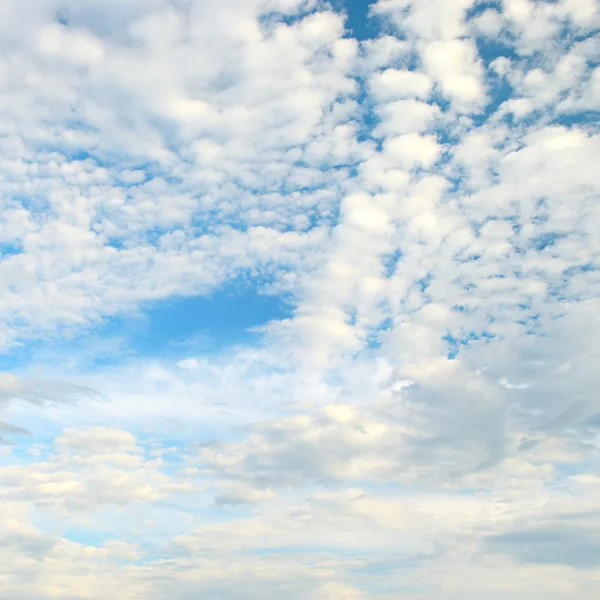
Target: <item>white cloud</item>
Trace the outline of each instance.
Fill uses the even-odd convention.
[[[432,86],[432,81],[425,73],[406,70],[386,69],[385,71],[375,74],[371,82],[371,90],[373,94],[379,101],[383,101],[406,97],[427,98],[431,92]]]
[[[223,35],[215,40],[209,31],[230,14],[226,7],[207,15],[199,4],[189,11],[157,2],[116,9],[109,19],[100,5],[67,8],[67,25],[52,22],[51,10],[37,13],[30,23],[38,44],[34,53],[28,45],[18,45],[21,65],[6,64],[10,87],[5,89],[4,122],[19,127],[4,139],[4,164],[11,182],[5,187],[4,240],[17,242],[17,252],[4,260],[4,268],[19,273],[16,296],[7,295],[1,308],[5,340],[68,328],[84,327],[137,302],[174,293],[195,293],[218,285],[238,269],[261,268],[245,242],[254,237],[231,231],[233,239],[223,242],[220,219],[242,219],[250,212],[244,203],[255,194],[251,223],[271,227],[268,262],[276,251],[277,229],[297,223],[300,211],[282,197],[276,212],[261,209],[260,195],[279,191],[281,185],[327,189],[328,182],[307,172],[304,178],[291,172],[303,149],[329,144],[325,154],[333,154],[338,164],[354,163],[361,154],[349,127],[330,117],[356,86],[347,75],[353,68],[358,44],[342,37],[343,25],[339,14],[321,10],[287,26],[281,22],[262,28],[257,20],[261,7],[242,2]],[[167,249],[148,241],[157,229],[168,236],[174,228],[186,233],[179,247]],[[205,236],[198,239],[193,224],[217,208],[219,218],[208,220]],[[330,158],[311,151],[317,167]],[[26,194],[37,201],[21,205],[18,199]],[[288,3],[284,10],[294,12],[300,4]],[[142,164],[161,164],[144,173]],[[236,267],[235,255],[248,257]],[[220,250],[226,244],[230,249],[227,257]],[[9,325],[18,319],[20,332]],[[134,279],[136,286],[123,285]]]
[[[442,93],[455,103],[458,110],[464,110],[473,107],[477,108],[483,104],[486,98],[486,94],[483,82],[483,70],[480,64],[475,46],[471,40],[459,39],[436,41],[427,44],[423,51],[423,60],[426,71],[439,83]]]
[[[439,145],[433,136],[422,136],[416,133],[410,133],[387,139],[384,145],[384,153],[393,160],[398,161],[401,166],[408,168],[412,168],[421,166],[427,168],[431,167],[437,160],[441,150]]]
[[[382,106],[379,110],[382,122],[375,132],[376,134],[385,132],[387,135],[402,134],[414,132],[422,132],[431,128],[435,119],[439,116],[440,112],[437,106],[413,100],[400,100]]]
[[[85,430],[67,430],[63,432],[61,436],[56,439],[55,443],[59,449],[84,456],[91,456],[98,453],[109,452],[127,452],[136,450],[135,438],[131,433],[119,430],[113,430],[105,428],[98,427]]]
[[[379,0],[375,5],[374,9],[376,13],[386,15],[395,24],[398,29],[407,31],[413,37],[426,40],[441,39],[450,39],[462,36],[466,33],[466,27],[465,20],[467,11],[475,4],[474,0],[455,0],[448,2],[441,0]]]
[[[0,6],[0,178],[0,339],[8,369],[0,378],[0,433],[10,440],[28,430],[30,437],[0,453],[0,581],[10,586],[10,598],[197,598],[383,598],[596,598],[600,574],[597,522],[599,426],[598,387],[600,137],[588,112],[598,107],[597,5],[586,0],[507,0],[483,12],[472,0],[381,0],[371,7],[386,34],[360,43],[346,32],[342,14],[312,2],[233,0],[213,5],[161,1],[61,3],[52,1]],[[191,344],[168,357],[124,356],[125,341],[93,337],[81,353],[76,338],[105,319],[166,298],[209,292],[241,276],[258,292],[285,294],[292,307],[286,318],[261,325],[257,343],[208,354]],[[37,349],[35,339],[56,343],[50,353]]]
[[[161,458],[145,459],[142,448],[136,445],[134,436],[130,432],[100,427],[93,427],[88,429],[67,430],[54,440],[55,450],[47,460],[25,465],[12,465],[0,467],[3,483],[0,495],[4,499],[28,500],[39,506],[56,512],[60,515],[67,515],[72,512],[93,510],[99,507],[112,505],[123,506],[133,503],[153,503],[174,489],[185,490],[187,486],[170,479],[160,472]]]

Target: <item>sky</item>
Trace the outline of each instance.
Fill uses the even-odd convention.
[[[219,0],[3,0],[0,11],[0,600],[280,600],[593,600],[600,588],[600,8],[598,0]]]

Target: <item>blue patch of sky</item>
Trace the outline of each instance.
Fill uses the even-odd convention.
[[[567,279],[575,275],[586,272],[595,271],[596,269],[591,263],[587,263],[582,265],[574,266],[566,268],[563,272],[563,279]]]
[[[566,127],[580,127],[595,132],[600,129],[600,111],[596,110],[585,110],[583,111],[557,115],[550,123],[554,125],[560,125]]]
[[[471,331],[458,337],[450,333],[448,333],[440,338],[447,343],[447,357],[449,360],[453,360],[457,358],[463,348],[465,348],[474,342],[481,342],[486,343],[496,337],[495,334],[485,331],[479,332]]]
[[[450,160],[452,156],[452,147],[458,143],[461,139],[461,133],[452,126],[438,127],[435,133],[438,142],[443,148],[441,158],[438,162],[446,162]],[[444,96],[437,84],[434,87],[428,103],[436,105],[442,113],[451,113],[452,104],[450,100]],[[457,175],[453,174],[449,174],[448,179],[452,182],[451,192],[455,192],[459,190],[462,184],[464,178],[462,172],[458,168]],[[424,174],[429,173],[427,169],[420,167],[414,171],[418,174],[422,173]],[[452,122],[454,125],[455,121],[453,116]]]
[[[347,318],[346,319],[346,323],[352,326],[356,325],[357,313],[357,309],[353,307],[346,311]]]
[[[262,334],[253,330],[269,321],[288,317],[291,313],[291,306],[284,297],[262,294],[258,290],[240,282],[232,282],[212,294],[176,298],[145,305],[135,314],[125,314],[107,318],[102,326],[70,339],[37,340],[5,350],[0,356],[0,369],[13,370],[41,361],[61,360],[64,355],[77,356],[90,362],[89,366],[112,365],[121,363],[124,356],[159,357],[173,360],[192,354],[217,354],[232,346],[258,343]]]
[[[467,306],[461,305],[456,304],[452,306],[452,310],[456,312],[458,312],[462,314],[468,314],[469,310]]]
[[[465,15],[466,21],[480,16],[486,11],[491,9],[501,13],[502,11],[502,3],[498,0],[481,0],[477,2],[467,10]]]
[[[494,114],[503,103],[512,97],[513,93],[513,88],[504,77],[492,74],[493,72],[490,70],[486,79],[488,98],[488,102],[484,110],[481,114],[473,116],[473,125],[479,126],[485,123],[490,116]]]
[[[359,126],[356,136],[357,142],[362,143],[372,140],[376,145],[377,151],[382,151],[382,139],[374,139],[373,132],[381,120],[375,109],[375,106],[371,99],[368,91],[366,78],[361,77],[357,77],[358,91],[355,98],[359,106],[360,117]]]
[[[293,182],[290,182],[288,178],[285,178],[282,183],[278,186],[278,190],[284,195],[288,195],[294,193],[300,193],[305,194],[315,192],[323,188],[325,181],[320,178],[312,183],[308,182],[304,185],[299,185]],[[336,171],[344,167],[336,166],[328,166],[322,165],[319,167],[320,175],[325,174],[331,171]]]
[[[464,251],[461,251],[453,256],[453,260],[456,262],[461,263],[473,262],[477,261],[481,259],[482,255],[477,253],[470,253],[465,255]]]
[[[270,31],[275,28],[278,24],[283,24],[288,26],[292,26],[303,20],[307,16],[316,12],[315,7],[308,9],[301,9],[295,13],[287,14],[274,10],[263,13],[259,18],[259,23],[265,31]]]
[[[371,6],[375,4],[375,0],[335,0],[334,7],[345,12],[346,18],[347,35],[359,41],[363,41],[378,37],[384,32],[384,22],[377,16],[370,13]],[[380,122],[380,118],[376,111],[375,106],[368,92],[367,79],[358,74],[356,78],[358,85],[358,91],[354,98],[359,106],[360,115],[359,130],[356,137],[359,142],[370,140],[374,142],[378,151],[382,150],[382,139],[374,139],[373,132]],[[403,56],[400,60],[404,69],[417,69],[417,56],[415,52],[407,56]],[[399,63],[390,66],[399,67]]]
[[[199,211],[192,215],[188,227],[196,236],[209,233],[217,227],[220,228],[230,227],[239,231],[245,232],[249,226],[245,215],[236,210],[226,214],[218,208],[203,211]],[[161,232],[166,233],[172,232],[172,228],[165,227]]]
[[[401,260],[403,255],[401,250],[397,250],[383,259],[383,264],[385,272],[385,276],[389,278],[395,273],[398,265]]]
[[[136,248],[138,245],[141,236],[144,242],[152,246],[159,246],[163,236],[171,236],[179,231],[184,232],[182,229],[177,230],[167,224],[163,226],[156,226],[140,231],[139,236],[126,230],[122,234],[118,236],[113,235],[106,240],[106,244],[118,249]],[[205,223],[203,227],[195,226],[193,230],[196,238],[202,235],[210,233],[212,223]],[[181,240],[186,240],[188,236],[183,236]]]
[[[34,214],[34,219],[37,215],[34,213],[41,213],[49,208],[48,198],[46,193],[37,191],[27,195],[19,194],[15,194],[9,191],[3,193],[5,202],[10,201],[10,208],[16,207],[23,208],[30,211]]]
[[[526,127],[537,122],[542,115],[541,111],[534,111],[527,117],[517,117],[514,113],[509,111],[503,114],[500,120],[510,128],[514,129]],[[519,151],[523,146],[519,146],[511,150],[514,152]],[[521,142],[517,141],[517,145]]]
[[[597,270],[592,264],[587,263],[585,264],[569,267],[563,271],[560,279],[560,283],[550,286],[548,297],[555,301],[561,302],[566,301],[574,301],[579,299],[579,297],[566,294],[566,288],[569,283],[570,279],[574,276]]]
[[[346,27],[348,31],[348,35],[360,41],[375,38],[380,35],[382,24],[379,18],[371,13],[371,9],[377,0],[333,0],[332,5],[335,10],[342,11],[346,14]]]
[[[0,243],[0,263],[3,257],[12,256],[18,254],[22,251],[22,244],[17,241],[10,243]]]
[[[478,36],[475,40],[479,56],[486,67],[488,67],[495,59],[502,57],[508,58],[510,60],[520,60],[521,58],[517,52],[506,39],[501,36],[492,37],[482,36]]]
[[[464,193],[468,194],[472,189],[472,185],[469,181],[468,175],[469,169],[463,166],[454,164],[450,169],[452,170],[447,173],[446,178],[450,181],[451,185],[449,188],[449,193],[448,200],[453,194]],[[451,149],[447,147],[444,153],[444,157],[451,158]]]
[[[66,142],[59,145],[41,144],[34,144],[41,161],[46,162],[53,159],[52,154],[55,154],[56,158],[63,157],[65,163],[90,161],[100,168],[110,169],[114,171],[113,175],[121,188],[137,187],[159,177],[172,184],[180,183],[180,180],[172,176],[169,172],[164,170],[158,162],[140,162],[126,155],[116,152],[109,152],[96,148],[83,149],[79,146],[74,146]],[[145,174],[145,180],[139,183],[126,182],[120,179],[120,174],[125,171],[139,171]],[[79,131],[92,130],[86,124],[79,121],[66,122],[66,126]],[[39,160],[33,161],[37,164]]]
[[[418,285],[421,292],[425,292],[429,286],[433,278],[432,274],[428,272],[425,276],[416,282]]]
[[[36,152],[37,162],[47,162],[56,158],[60,155],[66,159],[65,162],[78,162],[88,160],[92,160],[99,166],[106,167],[111,165],[111,161],[100,158],[99,153],[94,152],[94,149],[84,150],[81,147],[63,139],[65,136],[57,135],[54,142],[30,142]],[[92,131],[87,127],[80,123],[70,125],[65,122],[65,129],[73,129],[79,131]]]
[[[594,40],[597,36],[599,32],[599,28],[595,28],[590,31],[584,32],[577,26],[574,27],[572,21],[568,20],[564,20],[561,25],[561,30],[557,37],[564,49],[567,48],[590,39]],[[589,61],[590,65],[595,66],[599,64],[600,60],[590,57]]]
[[[448,359],[453,360],[458,356],[459,350],[459,343],[457,339],[450,334],[441,337],[443,341],[447,342],[448,346],[447,357]]]
[[[549,232],[532,239],[531,242],[532,247],[538,251],[542,251],[547,248],[551,247],[560,239],[567,236],[554,232]]]
[[[488,103],[482,112],[471,117],[473,125],[477,127],[483,125],[492,114],[496,112],[499,106],[512,96],[513,90],[506,78],[496,74],[489,68],[490,63],[496,59],[502,57],[514,59],[519,57],[512,47],[498,38],[491,38],[480,36],[475,39],[479,56],[486,67],[486,79],[488,98]],[[451,145],[459,141],[460,133],[455,133],[450,129],[439,129],[438,138],[443,145]],[[472,18],[478,16],[486,10],[492,8],[499,8],[499,2],[484,2],[476,5],[466,16]],[[451,110],[451,103],[435,88],[432,99],[440,108],[443,113]],[[461,178],[453,179],[453,182],[458,189]]]
[[[386,320],[386,326],[382,326],[371,332],[367,335],[365,341],[365,345],[367,352],[372,352],[380,349],[384,340],[384,335],[391,327],[391,320]]]
[[[488,218],[487,218],[482,221],[476,221],[474,220],[470,222],[471,229],[475,237],[479,237],[482,228],[488,221],[496,219],[494,217],[490,217]]]
[[[39,457],[32,456],[27,451],[34,440],[30,433],[23,434],[11,433],[7,433],[3,432],[1,437],[12,447],[10,453],[4,454],[0,452],[0,465],[5,466],[13,466],[28,465],[39,461]]]
[[[289,315],[290,307],[281,298],[262,294],[250,289],[241,289],[237,286],[228,286],[209,296],[194,296],[163,301],[143,309],[141,317],[124,316],[111,318],[103,329],[103,334],[110,337],[124,337],[136,354],[144,356],[184,354],[194,349],[211,353],[220,352],[228,346],[255,342],[258,335],[250,330],[271,320],[284,318]]]
[[[43,527],[45,531],[53,532],[53,529],[59,535],[76,543],[88,546],[100,547],[109,541],[114,539],[114,534],[99,526],[97,528],[86,526],[85,528],[81,527],[77,528],[67,526],[63,527],[57,528],[55,523],[53,524],[46,522],[39,522],[39,519],[36,524]]]
[[[529,315],[518,321],[517,322],[522,325],[533,327],[537,326],[539,323],[540,313],[536,313],[532,315]],[[529,308],[527,308],[523,310],[527,310]]]
[[[517,235],[521,232],[522,225],[519,222],[519,217],[516,215],[510,215],[512,216],[505,217],[503,220],[511,225],[514,234]]]
[[[323,210],[320,207],[318,211],[314,209],[304,213],[308,220],[308,224],[301,230],[308,231],[318,226],[326,224],[331,226],[339,222],[340,210],[339,202],[336,201],[331,203],[330,207]],[[288,229],[293,230],[299,229],[296,227],[291,227]]]
[[[378,328],[378,331],[383,332],[391,330],[391,329],[393,325],[393,320],[390,316],[381,322]]]

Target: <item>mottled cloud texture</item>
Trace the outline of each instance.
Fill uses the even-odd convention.
[[[600,589],[600,10],[597,0],[380,0],[370,4],[368,34],[349,27],[365,4],[304,0],[4,0],[0,6],[0,516],[0,600],[266,600],[593,600]],[[143,351],[133,343],[134,329],[113,330],[120,318],[143,324],[153,310],[180,298],[216,297],[232,288],[244,289],[240,312],[264,295],[281,300],[287,308],[257,324],[246,338],[211,348],[190,329],[188,338]]]

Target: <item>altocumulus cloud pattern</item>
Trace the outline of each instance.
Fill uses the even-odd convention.
[[[331,0],[3,0],[0,11],[0,600],[280,600],[593,600],[600,590],[600,13],[598,0]]]

